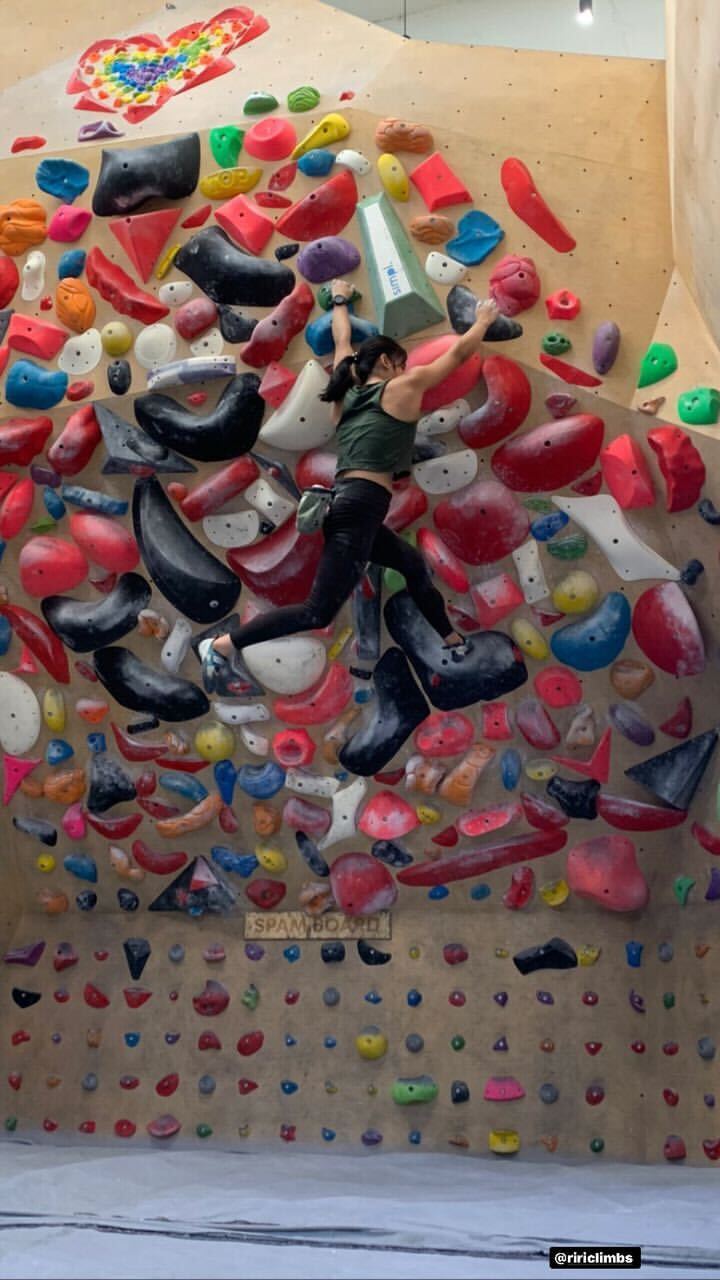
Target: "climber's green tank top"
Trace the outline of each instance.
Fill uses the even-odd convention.
[[[395,479],[408,475],[411,469],[414,443],[417,423],[399,420],[382,408],[381,401],[386,382],[352,387],[344,397],[342,414],[336,432],[338,455],[336,475],[352,470],[359,470],[392,474]]]

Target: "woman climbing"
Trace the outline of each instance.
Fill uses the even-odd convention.
[[[475,324],[438,359],[406,371],[407,352],[390,337],[379,335],[363,341],[355,354],[351,344],[351,321],[346,307],[354,288],[343,280],[333,280],[332,331],[335,344],[333,371],[322,399],[331,403],[338,450],[334,497],[322,527],[325,544],[308,600],[265,612],[214,640],[213,649],[224,655],[264,641],[325,627],[333,620],[361,578],[369,562],[397,570],[405,577],[407,589],[418,609],[441,637],[454,660],[463,660],[473,645],[454,629],[447,615],[442,595],[434,585],[422,554],[383,524],[392,498],[392,482],[410,475],[415,435],[424,393],[439,384],[479,349],[486,332],[499,313],[493,299],[478,303]]]

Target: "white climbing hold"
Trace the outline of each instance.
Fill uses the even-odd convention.
[[[143,328],[137,336],[135,342],[134,353],[137,361],[145,370],[152,370],[173,360],[176,352],[176,338],[175,331],[168,325],[161,322]]]
[[[22,280],[21,295],[24,301],[36,301],[41,295],[45,286],[45,276],[46,258],[44,253],[40,250],[34,250],[29,252],[22,268],[21,276]]]
[[[226,548],[234,548],[248,545],[254,541],[259,532],[260,518],[256,510],[232,512],[215,516],[208,516],[203,519],[203,530],[209,541],[214,545]]]
[[[466,274],[467,269],[464,264],[445,254],[435,251],[430,251],[427,256],[425,263],[425,272],[433,282],[450,287],[458,284]]]
[[[327,386],[328,376],[317,361],[311,360],[304,365],[293,386],[278,409],[267,419],[260,432],[260,439],[266,444],[285,450],[302,451],[321,446],[332,439],[334,432],[329,406],[318,399]]]
[[[470,413],[470,405],[465,399],[459,399],[450,404],[420,418],[417,427],[417,436],[433,436],[446,434],[455,429],[460,421]]]
[[[298,794],[326,798],[333,797],[338,791],[341,783],[334,777],[317,775],[308,769],[292,768],[287,771],[285,785],[288,789]]]
[[[592,537],[616,573],[626,582],[654,578],[676,581],[680,579],[680,571],[647,545],[632,529],[619,506],[611,496],[601,494],[587,497],[567,498],[561,495],[553,495],[552,500],[556,506],[573,520]]]
[[[240,725],[240,735],[244,745],[250,753],[257,756],[264,757],[269,754],[270,743],[268,738],[249,729],[247,725]]]
[[[40,707],[34,692],[25,682],[8,672],[0,672],[0,746],[6,752],[19,756],[33,748],[39,736],[42,722]]]
[[[413,469],[414,479],[423,491],[432,495],[452,493],[472,482],[475,478],[478,468],[478,455],[473,449],[464,449],[419,463]]]
[[[223,352],[225,343],[221,332],[217,327],[213,327],[205,332],[200,338],[190,344],[190,350],[195,357],[206,356],[218,356]]]
[[[163,646],[161,653],[161,663],[166,670],[174,674],[178,672],[187,653],[192,639],[192,628],[189,622],[184,618],[178,618],[175,622],[170,633]]]
[[[231,377],[237,373],[237,363],[235,357],[226,355],[216,356],[191,356],[148,370],[147,389],[157,391],[173,386],[197,383],[211,379]]]
[[[363,176],[368,174],[372,167],[370,161],[359,151],[352,149],[342,149],[335,157],[335,161],[336,165],[349,169],[358,176]]]
[[[512,552],[512,556],[520,582],[520,586],[526,602],[531,605],[548,597],[550,593],[546,580],[539,553],[538,544],[534,539],[530,539]]]
[[[312,687],[320,678],[326,666],[327,654],[322,642],[309,636],[291,636],[246,646],[242,650],[242,660],[258,682],[273,692],[287,696],[303,692]]]
[[[81,334],[72,336],[64,345],[60,353],[57,361],[59,369],[68,374],[79,375],[88,373],[97,367],[103,355],[103,350],[100,332],[95,328],[90,328]]]
[[[270,719],[270,711],[263,703],[247,704],[228,703],[217,701],[212,704],[213,715],[222,723],[233,726],[239,726],[249,723],[266,721]]]
[[[193,286],[191,281],[171,281],[161,285],[158,290],[158,296],[163,305],[173,308],[177,308],[192,297]]]
[[[348,786],[336,792],[332,798],[332,821],[329,829],[319,842],[318,847],[323,850],[340,841],[356,834],[356,816],[360,805],[367,791],[367,784],[364,778],[359,777]]]
[[[284,496],[280,495],[263,476],[244,489],[243,496],[251,506],[263,516],[270,520],[277,526],[285,523],[294,513],[296,509],[296,503]]]

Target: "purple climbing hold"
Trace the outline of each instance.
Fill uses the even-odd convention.
[[[705,901],[713,901],[720,898],[720,868],[712,867],[710,870],[710,877],[705,896]]]
[[[496,1040],[492,1046],[494,1051],[499,1051],[503,1052],[508,1051],[509,1045],[506,1037],[503,1035]]]
[[[369,1147],[374,1147],[380,1145],[383,1139],[383,1135],[378,1130],[372,1129],[368,1129],[362,1134],[361,1139],[364,1146]]]
[[[610,321],[599,324],[594,334],[592,348],[592,358],[595,371],[602,376],[606,375],[612,368],[617,358],[621,337],[619,328],[615,322]]]
[[[77,139],[78,142],[86,142],[95,141],[106,138],[116,138],[124,136],[123,131],[119,130],[114,122],[106,120],[100,120],[87,123],[81,126],[78,132]]]
[[[508,1001],[509,997],[507,991],[501,991],[494,993],[493,1000],[501,1007],[505,1007]]]
[[[608,715],[614,728],[633,744],[640,746],[649,746],[655,741],[655,733],[653,727],[635,708],[626,703],[611,704],[608,710]]]
[[[628,997],[631,1008],[636,1012],[641,1013],[645,1013],[646,1009],[644,997],[639,994],[635,989],[631,989]]]
[[[354,271],[359,266],[361,259],[360,254],[355,245],[339,236],[329,236],[309,242],[300,252],[297,261],[298,270],[310,283],[321,284]]]
[[[38,963],[45,949],[46,944],[44,939],[36,942],[13,948],[7,951],[4,956],[4,964],[16,964],[33,967]]]
[[[546,1005],[550,1005],[554,1004],[554,998],[551,992],[544,990],[538,990],[536,993],[536,998],[539,1003]]]
[[[252,961],[259,961],[264,957],[265,953],[264,948],[258,943],[250,942],[246,944],[244,949],[246,958]]]

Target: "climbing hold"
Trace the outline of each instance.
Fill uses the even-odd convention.
[[[92,204],[93,212],[99,216],[124,215],[131,212],[152,198],[157,197],[169,200],[181,200],[192,194],[198,183],[200,167],[200,140],[197,132],[175,137],[169,141],[131,149],[124,148],[102,149],[100,173],[94,191]]]
[[[678,414],[681,420],[690,425],[713,425],[717,423],[720,412],[720,391],[711,387],[699,387],[681,394],[678,398]],[[2,242],[0,237],[0,247],[2,247]]]
[[[355,212],[357,201],[357,189],[353,173],[347,168],[316,187],[307,195],[282,213],[273,229],[290,239],[305,242],[323,236],[338,235],[348,223]],[[293,157],[299,152],[296,147]]]
[[[608,495],[601,495],[572,499],[554,495],[552,499],[555,505],[589,533],[595,540],[617,574],[626,581],[634,581],[645,578],[660,578],[677,581],[681,572],[670,564],[644,543],[630,527],[614,499]]]
[[[236,245],[220,227],[209,227],[199,232],[184,245],[176,256],[174,265],[191,279],[209,297],[218,305],[261,306],[265,307],[275,305],[292,290],[295,280],[293,272],[278,262],[252,256]]]
[[[669,376],[677,370],[678,363],[675,351],[669,344],[653,342],[643,357],[641,364],[637,386],[641,388],[655,383]]]
[[[363,240],[375,312],[380,331],[398,340],[436,323],[443,318],[442,307],[412,248],[403,225],[385,193],[361,199],[356,209]],[[452,399],[454,395],[447,395],[431,407],[436,408]],[[378,256],[378,245],[383,245],[382,262]],[[392,275],[392,288],[386,283]]]
[[[676,583],[666,582],[649,588],[637,600],[633,610],[632,627],[634,638],[643,652],[657,667],[677,677],[701,674],[705,667],[705,647],[697,620],[685,596]]]
[[[601,448],[604,425],[602,419],[590,414],[581,414],[545,424],[500,446],[493,455],[491,465],[497,477],[512,489],[527,492],[550,491],[560,486],[568,485],[594,464]]]
[[[388,1048],[388,1042],[386,1037],[377,1026],[368,1026],[355,1037],[355,1046],[360,1056],[366,1060],[376,1060],[384,1056]]]
[[[621,337],[619,328],[615,322],[608,321],[600,324],[596,329],[593,336],[592,351],[593,365],[597,374],[601,376],[607,375],[614,365],[618,355]]]
[[[591,671],[610,665],[623,649],[630,630],[631,618],[630,607],[625,596],[618,592],[610,592],[594,612],[582,620],[561,628],[553,634],[551,641],[552,652],[558,660],[581,671]]]
[[[489,1132],[488,1139],[488,1149],[495,1154],[508,1155],[516,1154],[520,1149],[520,1136],[518,1132],[513,1130],[506,1130],[494,1129]]]
[[[439,152],[435,152],[421,162],[411,171],[410,179],[421,195],[428,209],[432,213],[446,206],[473,202],[473,198],[462,181],[453,171]],[[386,145],[385,150],[392,149]]]
[[[655,427],[648,432],[648,443],[656,455],[666,486],[666,509],[670,512],[685,510],[694,505],[700,497],[706,478],[706,469],[700,453],[687,434],[676,427]]]
[[[506,487],[494,480],[476,480],[463,490],[445,499],[436,506],[433,515],[434,521],[451,550],[464,562],[473,565],[494,563],[508,555],[526,539],[529,528],[528,514]]]
[[[621,508],[630,509],[655,505],[655,496],[652,478],[639,445],[633,438],[626,434],[615,438],[600,456],[605,481],[613,496]]]
[[[574,847],[568,854],[567,877],[570,890],[580,897],[587,898],[610,911],[635,911],[643,909],[649,900],[649,886],[636,860],[635,846],[631,840],[620,836],[599,836],[586,841]]]
[[[625,774],[676,809],[685,811],[689,809],[692,799],[709,764],[717,743],[717,731],[711,730],[627,769]]]

